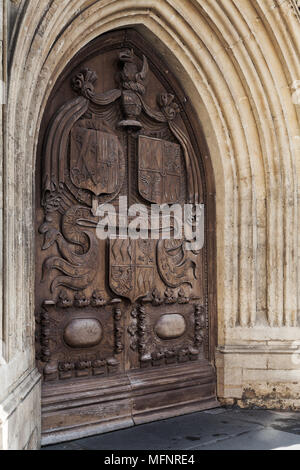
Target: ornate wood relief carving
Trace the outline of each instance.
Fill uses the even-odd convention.
[[[165,305],[162,311],[156,303],[155,291],[152,300],[149,298],[144,298],[144,305],[140,305],[132,311],[131,315],[133,319],[128,331],[132,338],[131,343],[131,347],[134,351],[138,350],[141,367],[157,366],[179,362],[193,361],[204,355],[203,345],[205,336],[207,335],[205,310],[200,304],[190,304],[189,301],[183,305],[180,301],[180,297],[170,303],[168,293],[165,298],[159,305]],[[149,306],[150,301],[154,307]]]
[[[148,63],[146,57],[143,55],[143,67],[139,72],[136,60],[133,49],[125,49],[120,52],[119,57],[122,66],[122,70],[120,74],[120,80],[122,88],[122,101],[123,109],[126,119],[120,122],[118,126],[139,129],[143,126],[137,119],[141,112],[142,106],[140,97],[146,93],[146,80],[148,72]]]
[[[115,193],[121,184],[119,170],[122,152],[117,136],[111,133],[101,131],[101,130],[83,127],[81,122],[81,126],[77,126],[72,129],[71,134],[70,162],[71,166],[70,176],[73,184],[78,188],[89,190],[96,196]]]
[[[164,228],[162,221],[159,227],[160,239],[112,239],[107,243],[96,236],[98,204],[111,202],[118,211],[118,195],[127,196],[129,203],[158,204],[197,204],[205,200],[198,155],[192,142],[177,98],[152,70],[153,65],[144,54],[120,43],[118,48],[101,51],[101,60],[85,58],[84,65],[66,75],[52,97],[52,103],[44,124],[44,143],[41,147],[41,170],[42,188],[37,227],[44,240],[37,244],[37,272],[42,276],[37,282],[37,305],[41,313],[37,315],[37,359],[46,381],[108,375],[114,373],[124,373],[132,367],[163,366],[205,358],[203,346],[207,337],[206,309],[199,304],[206,305],[206,288],[205,253],[186,251],[184,235],[180,240],[167,240],[160,238]],[[130,346],[126,347],[125,334],[130,335]],[[121,298],[111,300],[114,294]],[[174,217],[171,222],[176,229]]]
[[[122,316],[122,312],[120,308],[116,307],[114,311],[115,328],[114,332],[115,340],[115,353],[118,354],[122,353],[124,349],[123,339],[124,329],[121,322]]]
[[[180,145],[159,139],[155,139],[143,136],[139,136],[139,192],[147,201],[159,204],[166,203],[172,204],[178,202],[181,194],[182,180],[183,171],[182,170]]]
[[[114,299],[106,301],[100,307],[95,300],[95,292],[90,299],[82,294],[75,294],[72,300],[66,293],[62,291],[57,301],[44,301],[43,310],[39,317],[37,331],[37,340],[40,346],[37,352],[37,359],[44,363],[43,370],[45,381],[95,375],[104,375],[120,370],[120,360],[116,357],[124,351],[124,321],[120,304],[120,299]]]
[[[206,336],[207,328],[205,310],[203,306],[197,305],[195,307],[195,339],[194,343],[196,348],[202,346],[204,340],[207,335]]]
[[[159,272],[166,285],[175,288],[185,284],[189,285],[193,288],[193,283],[198,279],[197,266],[197,259],[195,255],[189,251],[185,251],[185,240],[176,240],[172,239],[170,240],[159,240],[157,247],[157,260]]]
[[[144,296],[153,288],[155,277],[155,241],[139,239],[140,240],[124,239],[112,239],[110,242],[110,285],[112,289],[116,294],[121,295],[129,299],[133,302],[138,298]]]
[[[51,284],[51,292],[54,292],[60,286],[64,286],[74,290],[85,289],[93,280],[96,274],[98,246],[97,239],[95,233],[90,230],[82,230],[81,227],[86,227],[95,222],[88,208],[77,206],[71,206],[64,214],[61,221],[61,232],[56,228],[53,217],[46,215],[46,221],[41,226],[39,230],[44,236],[45,240],[42,250],[47,250],[56,242],[61,257],[53,256],[46,259],[43,264],[43,280],[47,279],[50,270],[55,269],[63,274],[55,278]],[[72,247],[76,246],[77,250]]]

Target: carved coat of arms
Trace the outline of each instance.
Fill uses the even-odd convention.
[[[146,240],[140,239],[136,240],[130,239],[111,239],[110,244],[110,287],[116,294],[128,298],[133,302],[139,298],[144,296],[152,290],[154,286],[156,268],[155,264],[156,260],[155,254],[156,242],[152,240]]]
[[[112,194],[118,189],[119,183],[120,146],[117,136],[101,130],[91,129],[80,127],[76,127],[71,131],[70,176],[73,183],[77,188],[90,190],[94,195],[98,196],[102,194]]]
[[[181,165],[181,150],[180,145],[164,140],[143,136],[139,136],[139,191],[143,198],[152,203],[161,204],[165,203],[170,204],[176,203],[180,199],[181,193],[182,163]]]

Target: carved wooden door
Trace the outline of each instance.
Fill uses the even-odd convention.
[[[112,32],[94,42],[74,58],[56,84],[49,100],[42,124],[37,163],[36,232],[36,338],[37,362],[43,378],[43,425],[46,442],[86,433],[98,432],[195,410],[215,405],[215,377],[212,365],[215,328],[213,321],[214,287],[208,284],[214,280],[213,223],[213,205],[207,198],[207,175],[201,155],[202,136],[193,125],[196,121],[192,110],[176,81],[150,45],[134,30]],[[167,239],[163,237],[165,227],[162,218],[150,236],[150,209],[161,204],[176,205],[183,210],[187,203],[193,209],[203,203],[206,209],[205,243],[202,249],[187,250],[186,237]],[[124,214],[128,215],[128,223],[134,220],[132,213],[126,213],[125,203],[129,207],[138,204],[144,208],[146,224],[140,230],[140,238],[124,237]],[[99,208],[109,204],[115,215],[115,236],[105,240],[99,237]],[[176,219],[171,217],[171,231],[175,229]]]

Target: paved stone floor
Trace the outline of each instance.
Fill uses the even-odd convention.
[[[283,412],[260,410],[247,410],[218,408],[152,423],[65,443],[44,447],[43,450],[184,450],[269,450],[273,449],[300,450],[300,412]]]

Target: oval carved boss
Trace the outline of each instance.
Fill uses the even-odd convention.
[[[64,333],[64,340],[67,345],[73,348],[87,348],[95,346],[99,344],[102,338],[102,327],[100,323],[97,319],[88,318],[86,319],[79,318],[71,321],[66,327]]]
[[[160,317],[154,328],[155,332],[160,339],[166,339],[164,340],[175,339],[181,337],[185,333],[186,329],[186,323],[184,317],[180,314],[174,313],[172,314],[166,314]]]

